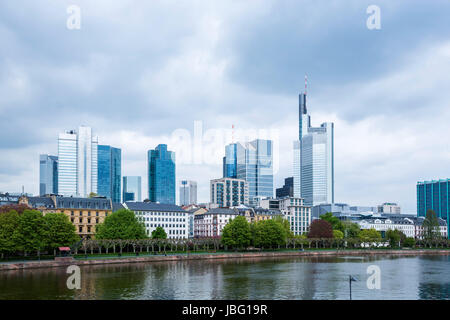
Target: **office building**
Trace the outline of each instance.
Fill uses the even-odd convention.
[[[294,159],[293,163],[294,173],[294,195],[300,194],[306,204],[311,206],[323,203],[334,203],[334,124],[329,122],[321,124],[321,127],[312,127],[310,117],[308,114],[306,104],[306,94],[300,94],[299,99],[299,140],[294,142]],[[297,171],[300,167],[300,172]]]
[[[138,202],[142,201],[141,196],[141,184],[142,186],[141,177],[139,176],[124,176],[123,179],[123,192],[122,196],[123,202],[132,201],[138,201]]]
[[[45,154],[40,154],[40,175],[39,194],[42,196],[46,194],[58,194],[58,158],[59,157]]]
[[[227,165],[224,169],[225,176],[234,176],[238,179],[245,180],[248,184],[249,204],[253,206],[255,197],[273,197],[273,142],[269,140],[258,139],[244,144],[238,143],[234,143],[226,146],[226,156],[224,161]]]
[[[158,227],[162,227],[166,233],[169,239],[184,239],[189,237],[189,220],[188,213],[179,206],[172,204],[164,204],[149,202],[125,202],[124,207],[134,212],[138,220],[145,225],[147,235],[151,236],[152,232]]]
[[[210,185],[210,205],[212,208],[219,207],[234,207],[248,204],[249,199],[248,196],[248,184],[245,180],[241,179],[227,178],[217,179],[211,180]]]
[[[437,180],[418,182],[417,185],[417,216],[421,217],[425,217],[428,210],[433,210],[438,218],[445,220],[447,225],[447,230],[450,230],[450,179],[440,179],[442,180]],[[450,233],[446,236],[450,239]]]
[[[379,213],[392,214],[401,214],[401,207],[396,203],[390,203],[386,202],[378,206],[378,211]]]
[[[112,147],[108,145],[98,145],[98,190],[97,194],[113,200],[111,201],[115,202],[121,202],[121,149]]]
[[[299,235],[304,234],[308,232],[312,217],[311,216],[311,207],[304,204],[304,200],[300,198],[291,197],[287,197],[279,200],[279,209],[284,216],[289,222],[290,228],[294,235]]]
[[[193,181],[186,180],[182,180],[180,183],[180,195],[179,193],[180,199],[180,206],[186,206],[194,204],[197,204],[197,182]]]
[[[159,144],[154,150],[148,150],[148,199],[153,202],[158,202],[164,204],[175,204],[176,199],[175,184],[175,152],[169,151],[167,149],[167,145],[163,144]]]
[[[284,186],[281,188],[277,188],[276,191],[276,197],[278,198],[289,197],[293,197],[294,195],[294,178],[292,177],[288,177],[290,178],[285,178]]]
[[[58,143],[58,194],[66,196],[76,196],[87,197],[91,193],[97,193],[97,157],[98,137],[93,135],[91,127],[81,126],[78,131],[74,130],[67,131],[59,134]]]

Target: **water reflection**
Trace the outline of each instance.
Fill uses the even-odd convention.
[[[355,276],[359,281],[352,284],[353,299],[449,299],[450,275],[448,271],[450,267],[450,256],[422,256],[416,257],[380,256],[348,257],[272,258],[160,262],[89,266],[81,267],[81,290],[69,290],[66,286],[67,275],[64,268],[0,272],[0,299],[239,299],[349,299],[348,274]],[[373,263],[381,268],[381,290],[368,290],[366,283],[367,277],[366,268]]]

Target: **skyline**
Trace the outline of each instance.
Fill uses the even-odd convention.
[[[398,202],[405,213],[416,213],[416,185],[418,181],[448,178],[447,162],[450,158],[449,143],[443,139],[449,132],[447,125],[450,119],[449,102],[450,40],[446,14],[450,9],[450,3],[443,1],[428,3],[378,1],[382,17],[382,30],[370,31],[365,28],[367,1],[336,2],[331,5],[289,2],[276,6],[271,0],[256,3],[204,4],[195,8],[174,2],[142,4],[139,11],[133,8],[132,1],[121,1],[98,8],[86,1],[79,1],[83,18],[80,30],[70,31],[65,28],[67,0],[57,4],[48,2],[24,3],[22,10],[16,9],[12,0],[0,3],[2,46],[0,53],[0,110],[9,116],[1,118],[3,138],[0,144],[0,191],[19,192],[24,184],[26,192],[39,194],[39,153],[57,155],[57,134],[84,124],[92,127],[99,137],[99,144],[122,148],[123,175],[146,176],[146,151],[164,143],[179,155],[174,146],[170,146],[170,135],[177,129],[188,130],[193,137],[194,121],[202,121],[204,129],[255,129],[280,128],[280,166],[274,177],[274,189],[282,186],[285,178],[292,176],[292,143],[298,134],[297,120],[298,108],[297,96],[303,89],[304,74],[308,75],[308,110],[316,123],[335,122],[335,201],[358,205],[376,205],[385,202]],[[177,166],[177,184],[184,179],[198,181],[198,202],[209,200],[209,180],[222,177],[221,156],[215,164],[194,164]],[[171,25],[162,18],[167,11],[178,18]],[[348,54],[352,47],[358,54],[358,60]],[[142,194],[148,194],[144,177]]]

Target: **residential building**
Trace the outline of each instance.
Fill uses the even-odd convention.
[[[276,196],[277,198],[290,197],[294,197],[294,177],[287,177],[289,178],[285,178],[285,180],[284,184],[282,188],[277,188],[276,191]]]
[[[152,202],[158,202],[164,204],[175,204],[176,200],[175,183],[176,176],[175,171],[175,152],[169,151],[167,149],[167,145],[163,144],[159,144],[154,150],[148,150],[148,199]]]
[[[304,200],[301,198],[287,197],[279,200],[279,209],[283,215],[289,222],[291,230],[294,235],[299,235],[304,234],[308,232],[312,217],[311,216],[311,207],[304,204]]]
[[[311,120],[306,107],[306,93],[299,95],[299,140],[294,142],[294,158],[293,165],[294,171],[293,175],[294,179],[294,195],[303,198],[306,204],[312,206],[324,203],[334,203],[334,124],[330,122],[322,123],[320,127],[311,127]]]
[[[415,221],[415,233],[414,237],[417,239],[423,239],[424,232],[423,223],[425,219],[425,217],[420,216],[412,219]],[[438,232],[441,237],[446,238],[448,237],[448,228],[446,220],[442,219],[443,218],[438,218],[438,222],[439,226],[438,226],[436,231]]]
[[[182,180],[180,183],[180,206],[185,206],[193,204],[197,204],[197,182],[188,180]]]
[[[389,230],[394,230],[396,229],[404,233],[408,237],[415,237],[415,229],[414,220],[409,218],[384,218],[378,217],[380,218],[370,218],[356,221],[360,226],[361,229],[375,229],[381,233],[382,238],[386,238],[386,232]]]
[[[194,215],[194,238],[217,238],[221,236],[222,231],[226,224],[235,218],[238,214],[238,212],[232,209],[224,208],[214,208],[204,213]]]
[[[200,214],[207,212],[207,210],[203,208],[191,205],[190,206],[182,207],[188,214],[188,238],[194,238],[194,221],[195,215]]]
[[[150,202],[124,202],[124,207],[134,212],[138,220],[139,221],[144,223],[147,235],[151,236],[152,232],[158,227],[162,227],[165,231],[169,239],[184,239],[189,237],[189,220],[188,213],[179,206],[172,204],[165,204]]]
[[[258,139],[244,144],[238,143],[234,143],[226,146],[226,155],[225,159],[226,169],[224,168],[225,176],[234,176],[234,168],[236,168],[236,178],[244,180],[248,183],[249,204],[254,205],[254,198],[259,196],[264,197],[273,197],[273,142],[269,140]]]
[[[40,175],[39,194],[42,196],[46,194],[58,194],[58,157],[46,154],[40,154]]]
[[[437,180],[418,182],[417,185],[417,216],[425,217],[428,210],[433,210],[438,217],[446,221],[448,231],[450,228],[450,179],[440,179],[442,180]],[[450,232],[447,236],[450,240]]]
[[[93,135],[91,127],[81,126],[78,131],[72,130],[59,134],[58,141],[58,194],[66,196],[76,196],[87,197],[91,193],[97,193],[97,157],[98,137]]]
[[[101,196],[105,196],[106,198],[110,199],[114,202],[121,202],[121,149],[112,147],[108,145],[98,145],[98,189],[97,194]]]
[[[136,201],[140,202],[142,201],[141,194],[141,184],[142,186],[141,177],[139,176],[124,176],[123,179],[123,192],[122,196],[123,202],[132,201]]]
[[[390,203],[386,202],[378,206],[378,211],[379,213],[394,214],[401,214],[401,207],[396,203]]]
[[[242,179],[228,178],[222,178],[218,179],[210,180],[210,201],[211,207],[233,207],[241,205],[245,205],[249,203],[248,194],[249,194],[247,181]]]
[[[29,197],[25,196],[20,198],[19,202],[27,205],[34,209],[41,211],[43,214],[59,212],[65,214],[75,226],[77,234],[81,237],[88,238],[92,238],[95,236],[96,226],[104,221],[104,220],[112,211],[112,201],[103,197],[89,198],[65,197],[61,196],[51,195],[52,196],[36,197]]]

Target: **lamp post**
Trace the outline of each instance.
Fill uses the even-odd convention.
[[[349,288],[350,300],[352,300],[352,282],[355,281],[355,282],[358,280],[351,275],[349,275]]]

